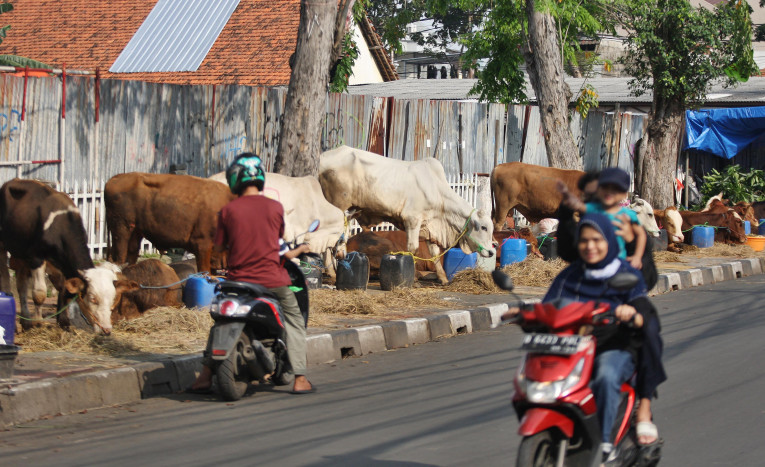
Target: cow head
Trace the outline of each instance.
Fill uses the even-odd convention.
[[[631,209],[636,212],[639,222],[651,236],[658,237],[659,235],[659,228],[654,215],[654,210],[650,204],[641,198],[634,197],[630,206]]]
[[[664,228],[667,232],[668,240],[671,243],[682,243],[684,240],[682,229],[683,220],[678,210],[674,207],[669,207],[662,211],[656,211],[657,215],[662,219]]]
[[[483,257],[493,257],[496,253],[493,236],[494,225],[490,217],[482,211],[473,210],[466,222],[466,231],[460,240],[459,245],[463,252],[468,253],[476,251]]]
[[[115,285],[118,278],[113,268],[107,267],[97,267],[78,271],[81,277],[70,278],[66,280],[65,285],[67,293],[78,296],[69,307],[73,309],[71,315],[81,313],[95,332],[102,332],[108,336],[112,331],[111,312],[117,298],[117,291]]]
[[[743,221],[739,215],[735,213],[730,213],[732,214],[727,216],[726,223],[729,233],[729,240],[733,243],[747,243],[747,238]]]

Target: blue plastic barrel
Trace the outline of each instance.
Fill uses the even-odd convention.
[[[527,251],[527,243],[525,239],[518,239],[508,238],[503,243],[501,247],[500,260],[500,267],[503,267],[509,264],[520,262],[526,259]]]
[[[759,219],[758,232],[759,235],[765,235],[765,219]]]
[[[464,269],[475,268],[477,260],[477,253],[466,254],[459,248],[451,248],[444,255],[444,261],[443,266],[448,280],[452,279],[456,273]]]
[[[750,221],[743,221],[744,228],[746,236],[751,234],[751,225]]]
[[[695,226],[692,231],[692,244],[700,248],[708,248],[713,246],[714,242],[714,234],[715,230],[713,227],[703,226]]]
[[[187,308],[202,307],[209,306],[215,296],[214,291],[215,286],[221,279],[192,275],[186,281],[183,288],[183,301]]]
[[[16,310],[15,300],[13,296],[0,292],[0,329],[0,344],[4,344],[10,346],[14,345]]]

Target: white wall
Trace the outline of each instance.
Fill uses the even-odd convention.
[[[371,54],[367,44],[362,35],[358,27],[354,23],[353,30],[354,38],[359,50],[359,55],[354,64],[352,75],[349,80],[349,85],[367,84],[374,83],[380,83],[384,81]]]

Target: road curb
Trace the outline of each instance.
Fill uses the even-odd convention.
[[[90,372],[67,377],[20,383],[7,383],[0,387],[0,425],[5,427],[48,416],[70,413],[107,406],[135,402],[143,398],[175,393],[190,385],[198,375],[201,368],[201,355],[193,354],[140,363],[118,368]],[[505,302],[472,308],[448,310],[423,318],[411,318],[311,335],[307,336],[307,358],[309,365],[330,363],[347,357],[387,351],[424,343],[459,334],[486,331],[499,322],[501,315],[509,308]],[[761,274],[765,271],[765,258],[746,258],[716,265],[660,274],[655,288],[651,291],[653,295]]]

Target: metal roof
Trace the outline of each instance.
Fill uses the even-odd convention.
[[[238,5],[240,0],[217,0],[213,2],[206,0],[159,0],[108,71],[115,73],[148,72],[180,72],[197,70]]]
[[[354,95],[371,95],[379,97],[394,97],[399,99],[464,100],[475,100],[476,96],[468,96],[468,92],[476,83],[477,79],[404,79],[390,82],[349,86],[348,93]],[[574,100],[578,91],[585,82],[592,85],[598,93],[600,104],[616,103],[640,105],[651,105],[653,96],[650,91],[638,97],[632,96],[628,87],[629,77],[617,78],[567,78],[566,81],[574,94]],[[734,88],[725,88],[721,85],[714,85],[707,96],[706,108],[717,104],[726,106],[739,105],[765,105],[765,78],[754,77]],[[536,101],[534,92],[527,79],[526,93],[532,103]]]

